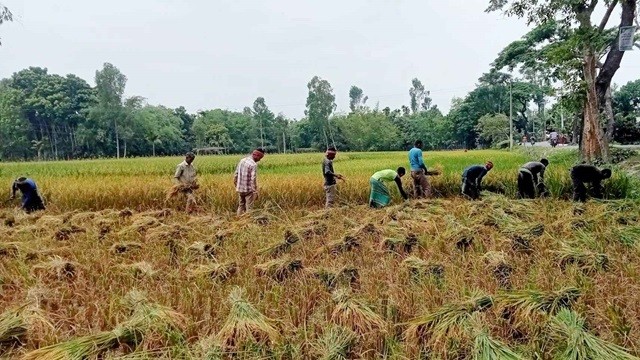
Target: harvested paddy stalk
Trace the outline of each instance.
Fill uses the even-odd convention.
[[[572,287],[568,287],[556,291],[546,292],[535,290],[523,290],[507,292],[496,296],[496,302],[499,303],[508,315],[512,314],[523,320],[529,320],[534,318],[537,314],[541,313],[553,315],[566,308],[570,309],[581,295],[580,289]]]
[[[124,242],[122,243],[117,243],[112,245],[110,249],[111,252],[115,254],[122,254],[133,251],[142,249],[142,244],[138,242]]]
[[[581,270],[586,273],[592,273],[601,270],[608,270],[609,260],[607,255],[602,253],[598,253],[563,244],[560,251],[555,251],[558,258],[558,264],[563,271],[568,265],[575,265]]]
[[[282,241],[273,244],[263,249],[259,250],[259,254],[267,254],[273,257],[277,257],[285,253],[289,252],[293,244],[297,243],[301,239],[298,235],[290,230],[285,230],[284,237]]]
[[[359,337],[353,331],[341,326],[331,326],[326,329],[322,335],[313,346],[315,356],[314,358],[322,360],[344,360],[351,359],[354,354],[352,353]]]
[[[412,279],[412,280],[416,281],[426,276],[430,276],[438,281],[442,281],[444,276],[444,266],[439,264],[432,264],[415,256],[411,256],[404,259],[402,263],[408,270]]]
[[[43,275],[60,280],[69,280],[74,279],[77,275],[77,271],[78,265],[73,262],[65,260],[59,257],[54,257],[53,259],[47,262],[41,263],[34,266],[33,267],[34,272],[38,275]]]
[[[511,246],[514,251],[529,255],[533,253],[533,247],[532,247],[530,239],[526,237],[517,234],[512,236],[511,241]]]
[[[194,269],[190,271],[193,276],[200,277],[207,277],[213,280],[218,281],[224,281],[234,276],[237,272],[237,264],[234,262],[228,262],[224,263],[216,263],[204,265],[201,265]]]
[[[332,254],[336,255],[357,249],[361,246],[359,239],[357,237],[350,235],[345,235],[342,239],[331,242],[325,247],[318,252],[327,251]]]
[[[628,360],[638,360],[639,358],[628,353],[626,349],[597,337],[586,330],[584,319],[576,313],[568,309],[563,309],[552,319],[552,329],[556,335],[562,342],[556,353],[556,358],[564,360],[577,359],[605,359]]]
[[[86,229],[73,225],[70,226],[62,227],[55,232],[54,237],[57,240],[69,240],[73,234],[84,233],[86,232]]]
[[[511,275],[513,271],[513,267],[507,262],[506,258],[506,254],[503,252],[492,251],[486,253],[483,257],[485,263],[489,271],[491,271],[498,282],[500,287],[507,289],[511,287]]]
[[[130,272],[134,277],[138,279],[148,277],[153,277],[157,272],[153,269],[152,265],[147,262],[144,261],[125,265],[119,265],[119,267],[125,270]]]
[[[314,236],[321,236],[325,234],[328,230],[327,224],[316,221],[311,221],[301,225],[302,226],[298,232],[304,239],[308,239]]]
[[[17,242],[0,242],[0,258],[3,257],[18,257],[21,252],[21,250],[24,245],[24,244]]]
[[[302,261],[297,259],[293,260],[286,258],[281,259],[275,259],[262,264],[255,265],[256,273],[261,276],[266,276],[271,278],[277,281],[282,281],[289,277],[295,273],[303,269]]]
[[[359,273],[357,268],[350,266],[346,266],[336,271],[325,269],[318,269],[312,270],[312,274],[323,282],[325,286],[328,290],[332,290],[338,287],[351,287],[357,284],[359,280]]]
[[[418,238],[415,234],[411,233],[403,238],[387,238],[383,240],[380,244],[380,248],[387,251],[399,253],[410,253],[413,249],[418,243]]]
[[[131,225],[126,227],[119,232],[119,236],[125,236],[129,234],[134,233],[142,234],[146,232],[146,231],[150,229],[161,225],[160,221],[153,217],[148,216],[144,216],[135,219]]]
[[[525,360],[525,358],[519,355],[512,350],[505,344],[489,336],[489,335],[486,331],[482,331],[475,335],[474,344],[474,351],[473,360]]]
[[[416,318],[408,322],[408,326],[405,332],[405,337],[409,342],[422,344],[427,343],[434,345],[445,343],[447,339],[454,338],[460,338],[464,336],[465,329],[464,329],[472,315],[476,312],[484,311],[493,306],[493,297],[476,294],[464,301],[456,303],[451,303],[443,306],[434,312],[429,313]]]
[[[229,296],[228,301],[231,307],[229,314],[223,326],[216,336],[216,341],[222,345],[224,349],[240,350],[243,346],[254,344],[271,346],[279,340],[279,333],[274,324],[274,321],[268,318],[255,308],[245,297],[245,291],[239,287],[235,287],[231,292]]]
[[[382,235],[382,231],[372,223],[368,223],[352,230],[352,236],[358,239],[365,240],[370,240],[379,241]]]
[[[173,341],[181,336],[174,336],[183,325],[184,319],[181,315],[166,307],[151,303],[140,293],[135,290],[126,295],[126,302],[132,313],[130,318],[113,330],[75,338],[71,340],[41,348],[26,354],[22,360],[31,360],[44,359],[49,360],[82,359],[97,357],[109,350],[115,349],[124,344],[133,347],[150,338],[159,338],[170,339],[165,341],[165,345],[170,345]]]
[[[7,310],[0,315],[0,354],[12,347],[19,346],[24,343],[27,333],[27,320],[23,313],[22,309]]]
[[[331,321],[337,324],[351,329],[361,335],[368,334],[377,331],[385,332],[386,323],[383,318],[379,315],[370,307],[362,301],[354,298],[350,289],[338,289],[332,295],[335,305],[334,309],[331,315]]]
[[[214,245],[208,243],[197,241],[187,247],[187,251],[193,256],[200,257],[206,259],[215,259],[216,249]]]
[[[621,243],[626,246],[632,247],[637,245],[640,239],[640,226],[633,226],[617,230],[614,235],[618,240]]]
[[[145,239],[149,241],[162,241],[170,239],[182,239],[188,234],[190,230],[188,227],[177,224],[167,225],[161,225],[149,230],[145,235]]]

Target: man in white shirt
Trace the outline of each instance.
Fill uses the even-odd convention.
[[[254,201],[255,201],[258,195],[257,180],[257,163],[264,157],[265,151],[258,147],[252,154],[244,158],[238,163],[234,176],[234,183],[239,199],[239,204],[237,210],[237,215],[240,216],[247,212],[252,210]]]

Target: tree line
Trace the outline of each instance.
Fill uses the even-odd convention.
[[[539,139],[545,130],[566,128],[570,130],[579,119],[576,112],[564,98],[548,107],[548,100],[554,93],[552,87],[532,77],[513,78],[507,73],[491,71],[480,78],[475,89],[462,98],[453,99],[450,112],[445,115],[433,104],[428,91],[419,79],[413,79],[408,90],[408,105],[393,110],[388,107],[371,106],[364,91],[355,85],[349,90],[349,113],[336,113],[335,95],[329,82],[316,76],[309,83],[305,117],[298,120],[271,112],[264,97],[259,97],[241,112],[220,109],[206,110],[190,113],[183,107],[173,108],[150,105],[141,96],[123,97],[128,78],[113,65],[106,63],[95,75],[95,87],[73,74],[63,76],[49,73],[46,68],[32,67],[19,71],[0,81],[0,156],[6,160],[33,159],[59,159],[175,155],[189,150],[214,147],[228,153],[244,153],[259,145],[271,152],[313,151],[333,144],[341,150],[356,151],[402,150],[410,147],[415,139],[423,139],[426,149],[474,148],[478,146],[499,146],[509,142],[508,116],[512,110],[516,136],[538,134]],[[611,139],[625,143],[640,141],[640,133],[636,118],[640,115],[640,79],[614,90],[612,98],[616,121]]]
[[[396,109],[369,104],[365,90],[353,85],[349,92],[349,112],[336,114],[335,96],[329,81],[316,76],[309,81],[305,115],[302,119],[291,119],[282,114],[275,115],[261,96],[240,112],[220,109],[204,110],[190,114],[183,106],[175,109],[147,104],[145,98],[138,96],[124,98],[127,77],[114,65],[107,63],[96,72],[93,87],[77,76],[50,74],[46,68],[30,67],[0,81],[0,159],[56,159],[172,155],[195,149],[214,148],[231,153],[246,152],[258,145],[272,152],[320,150],[332,144],[342,150],[367,151],[406,149],[416,139],[422,139],[427,149],[473,148],[479,146],[504,146],[509,143],[509,116],[513,117],[516,138],[526,135],[540,139],[551,129],[568,134],[572,142],[580,144],[584,160],[590,161],[608,157],[608,142],[630,143],[640,141],[640,79],[618,88],[611,83],[625,52],[618,48],[618,28],[633,24],[638,0],[624,0],[604,2],[602,19],[595,19],[599,4],[598,0],[509,0],[489,0],[488,12],[496,11],[526,19],[532,30],[503,49],[498,55],[488,71],[479,78],[475,88],[464,97],[453,99],[450,111],[445,115],[432,102],[429,91],[419,79],[412,79],[408,93],[408,104]],[[12,20],[12,13],[0,4],[0,24]],[[610,17],[617,8],[621,14],[618,25],[609,28]]]

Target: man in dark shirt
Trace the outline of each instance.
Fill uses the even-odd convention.
[[[325,204],[325,208],[329,208],[334,205],[337,189],[336,179],[344,179],[342,175],[335,173],[333,167],[333,161],[336,157],[337,151],[334,147],[328,147],[325,158],[323,162],[322,168],[324,179],[324,187],[326,200]]]
[[[573,167],[570,172],[573,185],[574,194],[573,197],[574,201],[578,201],[585,202],[587,197],[587,189],[584,183],[590,183],[592,187],[593,197],[598,198],[602,197],[603,188],[601,184],[602,180],[610,178],[612,173],[610,169],[606,169],[600,170],[594,166],[585,164],[581,164]]]
[[[546,192],[543,180],[545,170],[549,163],[547,159],[543,158],[538,162],[532,161],[525,164],[519,169],[518,178],[518,192],[520,197],[533,199],[535,197],[536,187],[538,190],[538,195],[543,196]]]
[[[19,189],[22,194],[22,208],[25,212],[30,213],[34,211],[41,210],[45,210],[45,207],[41,198],[38,193],[36,184],[33,180],[24,177],[20,177],[12,183],[12,194],[10,199],[15,199],[15,194]]]
[[[467,167],[464,171],[462,177],[462,194],[468,196],[472,199],[477,199],[480,197],[480,193],[482,189],[481,184],[483,177],[493,168],[493,163],[489,161],[484,166],[480,165],[475,165]]]

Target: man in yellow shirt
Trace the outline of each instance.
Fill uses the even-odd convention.
[[[391,202],[391,198],[389,190],[385,184],[385,182],[395,182],[398,187],[400,193],[404,200],[408,199],[407,195],[404,191],[402,185],[401,178],[405,175],[406,171],[404,167],[399,167],[396,171],[389,169],[382,170],[374,173],[370,179],[371,190],[369,203],[370,207],[377,208],[383,207],[387,205]]]

